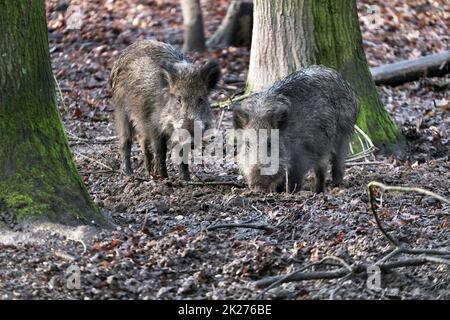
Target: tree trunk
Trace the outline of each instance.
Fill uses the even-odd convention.
[[[183,52],[201,52],[206,49],[204,32],[203,21],[200,3],[200,0],[181,0],[181,6],[183,18],[184,34],[184,41]]]
[[[368,134],[376,145],[389,151],[395,151],[393,147],[402,140],[401,134],[387,112],[377,94],[375,85],[371,76],[362,45],[362,38],[357,15],[356,0],[289,0],[283,1],[255,0],[253,37],[248,80],[248,90],[252,91],[267,87],[275,81],[298,69],[314,64],[322,64],[337,69],[343,76],[355,89],[360,97],[361,107],[357,125]]]
[[[234,0],[230,4],[226,15],[218,29],[208,41],[208,46],[219,46],[223,47],[234,46],[245,46],[249,47],[251,45],[253,21],[253,3],[239,0]]]
[[[106,221],[91,200],[74,164],[56,104],[54,87],[49,54],[44,0],[21,1],[0,0],[0,142],[0,221],[9,218],[8,223],[15,224],[25,218],[65,223],[71,225],[90,224],[94,221],[101,225],[106,225]]]

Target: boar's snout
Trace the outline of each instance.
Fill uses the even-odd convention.
[[[181,125],[181,129],[187,130],[192,136],[196,133],[203,134],[204,132],[212,127],[212,119],[194,119],[196,120],[188,119],[183,119]]]

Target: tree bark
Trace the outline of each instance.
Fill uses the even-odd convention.
[[[370,73],[362,45],[362,39],[355,0],[288,0],[284,1],[254,0],[254,24],[249,73],[248,78],[248,90],[253,91],[269,86],[277,80],[300,68],[315,64],[321,64],[334,68],[340,72],[343,76],[356,90],[360,98],[361,108],[358,120],[358,126],[370,136],[375,145],[388,151],[395,151],[395,146],[402,141],[402,136],[386,110],[377,94],[375,85]]]
[[[184,34],[184,41],[183,52],[202,52],[206,50],[205,41],[204,30],[202,13],[200,4],[200,0],[181,0],[181,6],[183,18]]]
[[[75,225],[95,223],[106,226],[106,221],[90,198],[74,164],[57,107],[49,53],[44,0],[19,1],[0,0],[0,142],[0,217],[0,222],[2,216],[13,216],[16,222],[26,219],[36,219]]]

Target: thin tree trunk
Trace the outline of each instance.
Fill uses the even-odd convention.
[[[343,76],[356,89],[361,101],[361,108],[358,123],[361,129],[367,132],[376,145],[389,151],[395,151],[394,147],[402,140],[401,134],[384,107],[377,93],[376,88],[370,73],[362,45],[362,41],[355,0],[289,0],[283,1],[255,0],[253,37],[248,80],[248,90],[252,91],[267,87],[275,81],[298,69],[314,64],[322,64],[337,69]]]
[[[250,46],[251,44],[253,20],[253,3],[239,0],[233,0],[228,7],[227,13],[219,27],[212,37],[208,40],[207,44],[211,47],[218,46],[224,47],[233,46]]]
[[[206,49],[205,42],[204,30],[203,21],[200,3],[200,0],[181,0],[181,7],[183,16],[184,32],[184,41],[183,52],[201,52]]]
[[[24,1],[0,0],[0,142],[0,222],[2,216],[12,215],[16,222],[26,218],[36,218],[74,225],[91,223],[92,220],[102,225],[106,223],[91,199],[77,171],[70,152],[55,100],[55,94],[49,54],[44,0]]]

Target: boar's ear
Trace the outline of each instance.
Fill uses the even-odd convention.
[[[288,123],[289,115],[289,110],[287,106],[282,105],[275,110],[271,111],[269,115],[273,128],[276,128],[282,130],[286,128]]]
[[[245,126],[249,121],[249,114],[243,109],[239,106],[237,106],[234,108],[233,115],[233,124],[235,129],[241,129],[245,127]]]
[[[215,61],[209,61],[201,67],[200,72],[201,77],[203,78],[205,82],[208,89],[210,90],[214,89],[219,81],[221,76],[221,72],[219,64]]]
[[[163,61],[160,65],[161,69],[161,77],[162,85],[165,87],[170,87],[174,82],[177,72],[177,71],[174,65],[170,63],[164,62]]]

